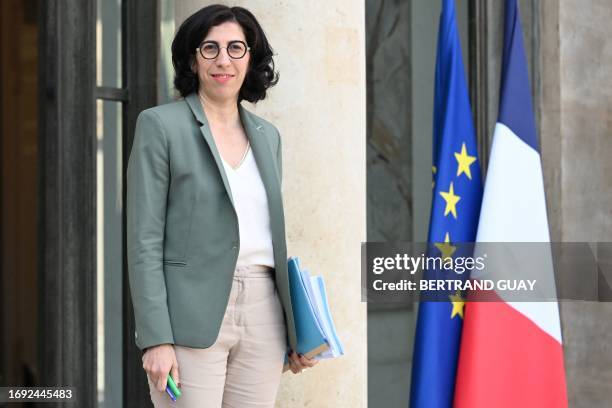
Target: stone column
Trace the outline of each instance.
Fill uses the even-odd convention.
[[[612,198],[612,121],[609,116],[612,109],[612,88],[608,70],[612,63],[612,48],[608,40],[612,34],[612,29],[608,23],[612,17],[612,8],[608,0],[566,1],[545,0],[540,5],[540,54],[539,58],[542,94],[539,101],[541,113],[541,141],[550,220],[553,240],[575,242],[612,242],[612,211],[610,205]],[[609,346],[612,342],[612,304],[606,303],[565,301],[561,306],[565,359],[570,406],[581,407],[609,406],[610,402],[610,385],[612,381],[612,352]]]
[[[360,297],[360,243],[366,239],[365,186],[366,107],[365,102],[365,25],[363,4],[345,0],[285,1],[243,0],[225,4],[245,6],[257,16],[275,52],[276,67],[280,73],[280,83],[270,91],[267,99],[247,108],[275,124],[280,130],[283,143],[283,185],[289,255],[298,256],[311,273],[323,275],[326,281],[331,311],[346,352],[345,356],[335,361],[323,361],[317,367],[299,375],[284,373],[277,403],[278,407],[331,407],[335,406],[366,407],[366,308]],[[189,15],[210,2],[199,0],[176,1],[176,27]]]

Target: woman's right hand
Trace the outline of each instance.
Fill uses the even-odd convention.
[[[178,364],[175,353],[173,344],[160,344],[146,349],[142,359],[143,363],[143,367],[149,377],[159,391],[164,392],[166,388],[168,373],[171,373],[173,379],[178,388],[180,386]]]

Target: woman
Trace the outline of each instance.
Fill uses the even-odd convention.
[[[272,50],[257,19],[245,8],[214,5],[202,9],[188,18],[179,28],[172,45],[173,62],[176,73],[175,85],[183,100],[145,110],[139,116],[127,172],[127,235],[129,276],[136,323],[136,343],[143,351],[143,365],[148,377],[152,401],[156,407],[170,406],[170,398],[164,393],[169,372],[182,390],[182,395],[173,406],[192,407],[273,407],[286,351],[295,349],[296,339],[288,285],[287,260],[281,188],[281,143],[278,131],[274,126],[243,108],[240,101],[256,102],[265,98],[267,89],[278,82],[272,58]],[[315,361],[289,351],[291,370],[295,373],[314,365]]]

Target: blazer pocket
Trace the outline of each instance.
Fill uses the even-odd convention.
[[[193,196],[187,203],[174,205],[171,211],[168,212],[166,219],[164,242],[164,263],[170,265],[176,265],[180,263],[184,266],[188,260],[191,234],[191,228],[193,221],[195,202]]]
[[[182,261],[174,260],[163,260],[163,264],[173,266],[182,267],[186,266],[186,262]]]

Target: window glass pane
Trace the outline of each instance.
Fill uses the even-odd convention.
[[[122,115],[122,103],[107,101],[97,101],[97,281],[97,337],[98,341],[97,360],[98,371],[97,373],[98,407],[122,407],[122,401],[122,217]],[[96,38],[97,86],[122,88],[121,51],[121,0],[105,0],[97,2]]]
[[[174,36],[175,28],[175,0],[160,0],[161,13],[160,20],[160,64],[159,69],[158,88],[159,92],[158,99],[161,104],[171,101],[175,98],[175,93],[173,83],[174,73],[171,56],[171,44]]]
[[[122,213],[123,209],[122,196],[122,176],[123,172],[122,157],[122,104],[118,102],[97,100],[97,300],[97,330],[98,348],[97,352],[98,376],[98,407],[118,408],[122,406],[122,259]]]
[[[121,12],[122,0],[98,0],[97,5],[96,34],[97,86],[102,86],[120,88],[122,87],[121,52]]]

